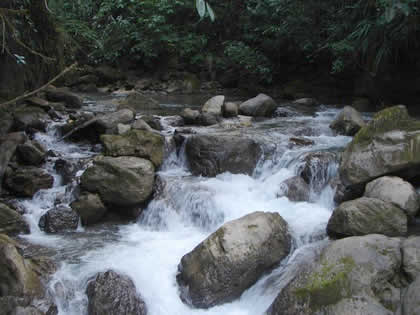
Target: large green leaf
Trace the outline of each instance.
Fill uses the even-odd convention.
[[[204,17],[206,10],[206,4],[204,0],[196,0],[196,6],[198,13],[202,19]]]

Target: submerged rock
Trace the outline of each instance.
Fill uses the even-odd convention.
[[[276,102],[272,98],[264,94],[260,94],[255,97],[246,101],[239,105],[239,113],[242,115],[258,117],[271,117],[275,111],[277,107]]]
[[[47,189],[52,187],[54,182],[54,178],[44,170],[40,168],[32,167],[21,167],[9,175],[8,175],[5,181],[7,187],[19,196],[26,197],[33,197],[34,194],[41,189]]]
[[[362,197],[351,201],[343,202],[333,213],[329,220],[327,227],[328,235],[341,237],[365,235],[377,233],[389,236],[404,236],[407,232],[407,217],[403,210],[391,203],[385,202],[381,200],[373,198]]]
[[[335,153],[331,152],[321,151],[323,152],[312,152],[304,155],[302,164],[298,170],[298,174],[316,191],[321,191],[325,186],[331,178],[333,174],[333,169],[337,162],[337,157]]]
[[[394,204],[403,210],[407,215],[412,216],[416,215],[420,207],[420,200],[418,195],[416,191],[412,185],[398,177],[390,176],[385,176],[377,179],[367,184],[366,187],[364,196],[370,198],[376,198],[384,201],[389,202]]]
[[[62,232],[68,230],[74,230],[78,228],[79,217],[75,211],[70,208],[64,207],[59,207],[50,210],[40,218],[39,227],[43,230],[48,233],[55,233]]]
[[[147,315],[147,310],[146,305],[141,296],[137,292],[135,285],[129,277],[121,275],[111,270],[106,272],[97,274],[94,280],[90,281],[88,285],[86,291],[88,298],[88,315],[102,315],[106,314],[113,315]]]
[[[70,204],[71,208],[79,214],[84,225],[89,225],[94,224],[100,221],[104,217],[107,212],[106,208],[102,202],[98,194],[82,193],[78,199]]]
[[[164,157],[165,141],[163,136],[154,132],[142,130],[131,130],[122,135],[103,135],[100,137],[105,149],[105,154],[113,157],[122,156],[134,156],[149,159],[157,168],[161,165]]]
[[[177,281],[182,288],[181,295],[183,301],[196,307],[205,308],[232,301],[237,298],[248,288],[257,281],[260,276],[271,269],[289,254],[291,246],[291,238],[288,231],[287,223],[276,213],[255,212],[236,220],[231,221],[225,224],[201,243],[191,252],[185,255],[182,259],[178,269]]]
[[[0,233],[10,235],[17,235],[22,233],[25,234],[29,233],[29,226],[21,215],[16,211],[10,208],[6,205],[0,202]]]
[[[301,269],[281,291],[266,313],[270,315],[293,315],[332,314],[349,315],[358,314],[391,315],[396,313],[401,303],[401,280],[400,267],[401,263],[400,240],[395,238],[390,238],[380,235],[369,235],[362,237],[351,237],[336,241],[327,246],[316,260],[307,264],[306,268]]]
[[[354,136],[360,129],[366,125],[360,113],[350,106],[345,106],[343,110],[339,113],[333,122],[331,123],[330,128],[334,130],[338,133],[344,135],[350,136]]]
[[[253,140],[245,138],[235,137],[224,135],[194,135],[187,139],[186,146],[186,154],[193,174],[211,177],[224,172],[230,172],[236,174],[251,174],[256,166],[261,154],[261,147]]]
[[[310,197],[310,186],[299,176],[295,176],[285,180],[281,185],[281,189],[280,187],[281,193],[277,195],[281,196],[283,195],[285,196],[291,201],[299,202],[300,201],[308,201]]]
[[[154,182],[155,169],[153,165],[150,161],[141,158],[133,157],[97,157],[94,161],[94,165],[86,170],[81,177],[81,188],[92,193],[98,193],[102,201],[107,205],[114,206],[120,211],[124,212],[124,207],[131,207],[140,205],[147,201],[152,193]]]
[[[372,120],[356,134],[352,142],[348,145],[343,153],[339,169],[341,181],[347,190],[353,191],[361,195],[366,183],[384,175],[395,175],[407,180],[420,175],[420,121],[415,120],[410,117],[405,106],[400,105],[386,109],[376,114]]]

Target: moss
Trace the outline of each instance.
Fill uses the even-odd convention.
[[[353,139],[352,144],[361,144],[370,141],[375,134],[387,132],[393,130],[398,130],[409,131],[420,130],[420,121],[413,119],[409,116],[406,108],[402,106],[395,106],[383,110],[377,113],[374,117],[372,121],[364,127],[360,129]]]
[[[253,229],[258,228],[258,225],[252,224],[247,226],[249,230],[250,229]]]
[[[302,299],[309,299],[309,304],[311,309],[316,310],[327,305],[336,304],[338,301],[351,295],[351,288],[350,288],[348,276],[355,266],[354,260],[350,257],[345,257],[335,264],[330,264],[325,261],[322,262],[321,270],[312,274],[307,281],[305,286],[295,290],[295,294]]]

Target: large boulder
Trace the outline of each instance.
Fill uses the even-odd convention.
[[[44,149],[38,144],[32,141],[28,141],[23,144],[18,145],[17,149],[17,153],[20,161],[25,164],[28,165],[38,166],[44,162],[46,155],[46,153]]]
[[[158,168],[163,162],[165,146],[165,140],[163,136],[154,132],[143,130],[132,130],[120,135],[102,135],[100,139],[104,146],[106,155],[115,157],[120,156],[134,156],[149,159]]]
[[[141,94],[137,92],[135,92],[130,94],[118,105],[118,109],[129,109],[136,113],[145,113],[150,110],[155,109],[160,109],[159,102],[147,96]]]
[[[65,89],[61,88],[49,88],[45,91],[46,93],[46,97],[48,101],[55,102],[63,102],[69,108],[79,109],[83,106],[83,102],[81,98],[77,95]]]
[[[255,212],[239,219],[226,223],[189,253],[183,257],[178,268],[177,282],[181,285],[181,297],[183,301],[199,308],[206,308],[231,301],[237,298],[248,288],[257,281],[260,276],[275,266],[288,255],[291,247],[291,238],[288,231],[287,223],[276,213]]]
[[[402,309],[403,309],[402,315],[419,315],[420,313],[420,277],[418,277],[415,281],[410,284],[404,296],[403,301]]]
[[[387,202],[390,202],[401,208],[407,215],[411,216],[415,216],[420,207],[420,200],[418,195],[416,191],[412,185],[398,177],[392,176],[385,176],[377,179],[367,184],[365,191],[364,196],[370,198],[375,198],[380,199]]]
[[[6,235],[0,234],[0,296],[28,296],[33,297],[42,295],[42,287],[40,278],[38,277],[34,263],[28,259],[24,259],[18,250],[19,245],[14,241],[7,237]]]
[[[81,218],[82,224],[87,225],[91,225],[101,221],[107,212],[106,208],[102,202],[98,194],[82,193],[79,198],[70,204],[71,208],[79,214]]]
[[[349,201],[344,202],[337,208],[334,211],[328,222],[327,229],[328,235],[336,237],[357,236],[377,233],[389,236],[404,236],[407,232],[407,217],[403,210],[391,203],[385,202],[379,199],[364,197]]]
[[[281,184],[280,189],[278,196],[286,196],[289,200],[297,202],[302,201],[309,201],[310,195],[310,186],[299,176],[295,176],[286,180]]]
[[[13,124],[14,123],[12,114],[10,109],[4,106],[0,108],[0,137],[2,137],[11,131]]]
[[[250,175],[256,166],[261,154],[261,147],[253,140],[244,138],[221,135],[194,135],[187,139],[186,146],[186,153],[190,166],[191,170],[194,175],[213,176],[225,172],[230,172],[236,174],[241,173]]]
[[[351,106],[345,106],[342,111],[341,111],[330,125],[330,128],[334,130],[339,134],[350,136],[354,136],[360,129],[366,125],[363,119],[361,114]]]
[[[71,131],[64,135],[63,138],[69,138],[76,141],[83,140],[87,140],[93,142],[99,142],[100,135],[105,134],[118,134],[118,124],[128,124],[132,123],[134,119],[134,114],[132,110],[127,109],[123,109],[115,112],[102,115],[89,120],[86,122],[74,127]]]
[[[29,131],[33,129],[41,131],[46,131],[46,124],[49,119],[48,114],[42,109],[38,107],[32,106],[22,106],[18,108],[13,112],[14,121],[14,125],[16,130],[25,131]]]
[[[124,275],[119,274],[111,270],[99,273],[98,273],[94,280],[90,281],[87,287],[86,292],[88,299],[88,315],[102,315],[106,314],[113,315],[119,315],[123,314],[128,315],[147,315],[147,307],[141,295],[137,293],[136,287],[130,278]]]
[[[390,238],[380,235],[369,235],[362,237],[350,237],[330,243],[322,252],[318,258],[304,265],[281,291],[267,311],[267,315],[307,315],[318,314],[327,315],[331,314],[350,315],[356,314],[389,315],[396,314],[401,303],[401,284],[402,277],[400,273],[401,258],[400,247],[400,239]]]
[[[225,96],[221,95],[217,95],[209,99],[202,107],[201,111],[204,113],[212,114],[217,116],[221,116],[222,114],[222,108],[224,104],[225,100]]]
[[[19,144],[23,144],[27,139],[26,135],[22,132],[17,132],[15,133],[10,133],[1,137],[0,140],[0,190],[1,188],[4,174],[11,158],[14,156],[16,149]]]
[[[348,145],[343,153],[339,169],[341,181],[347,190],[351,190],[361,195],[363,191],[365,184],[381,176],[393,174],[407,180],[420,175],[420,121],[415,120],[410,117],[405,106],[400,105],[385,109],[375,115],[372,121],[371,121],[356,134],[352,142]]]
[[[70,230],[76,230],[78,226],[79,217],[75,211],[70,208],[66,207],[58,207],[48,211],[42,216],[39,221],[39,227],[43,230],[48,233],[56,233],[65,231]]]
[[[414,236],[403,240],[402,247],[403,264],[402,265],[403,270],[410,280],[414,280],[416,278],[420,275],[420,236]]]
[[[0,202],[0,234],[14,235],[21,234],[21,233],[25,234],[29,233],[29,227],[25,220],[18,212],[10,208],[6,205]]]
[[[32,167],[21,167],[16,170],[6,177],[5,183],[8,188],[13,191],[16,195],[24,197],[32,197],[38,190],[43,189],[47,189],[52,187],[54,182],[54,178],[44,170],[40,168]]]
[[[240,104],[239,109],[239,113],[243,115],[249,116],[260,117],[271,117],[275,111],[277,107],[276,102],[272,98],[267,95],[263,94],[259,94],[259,95]]]
[[[139,206],[148,200],[152,193],[154,182],[154,175],[155,169],[153,165],[150,161],[136,157],[98,157],[94,159],[94,164],[85,171],[81,177],[81,188],[92,193],[98,193],[105,204],[117,207],[120,210],[125,210],[120,208]]]

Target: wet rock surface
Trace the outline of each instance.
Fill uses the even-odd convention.
[[[39,227],[43,230],[48,233],[56,233],[71,230],[76,230],[79,222],[79,217],[76,212],[74,212],[71,208],[65,207],[57,207],[57,208],[50,210],[40,218]]]
[[[360,129],[366,125],[360,113],[350,106],[346,106],[337,116],[333,122],[331,123],[330,128],[337,132],[339,134],[350,136],[354,136]]]
[[[101,315],[105,314],[116,315],[124,314],[129,315],[147,315],[147,310],[146,305],[141,296],[137,292],[134,284],[129,277],[122,275],[111,270],[106,272],[97,274],[94,280],[90,281],[88,285],[86,291],[88,298],[88,315]]]
[[[21,215],[16,211],[10,208],[6,205],[4,203],[0,203],[0,233],[3,234],[12,235],[25,234],[29,233],[29,226]]]
[[[235,137],[220,135],[194,135],[187,139],[186,148],[186,153],[193,175],[213,176],[227,171],[236,174],[241,173],[251,175],[259,159],[261,152],[259,145],[253,140],[239,137]]]
[[[249,287],[265,272],[271,269],[289,254],[291,246],[291,240],[288,230],[288,225],[278,214],[274,213],[255,212],[233,221],[228,222],[197,246],[194,250],[183,257],[178,268],[177,282],[182,286],[181,297],[184,301],[197,307],[206,308],[219,304],[229,302],[238,297],[243,291]]]
[[[20,167],[12,173],[8,175],[5,182],[7,187],[15,193],[16,195],[26,197],[32,197],[35,193],[41,189],[51,188],[55,179],[43,169],[34,167]]]

